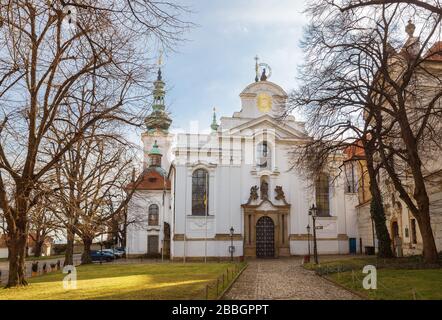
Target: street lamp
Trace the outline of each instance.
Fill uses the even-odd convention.
[[[100,265],[102,264],[103,248],[103,233],[101,233],[100,249]]]
[[[233,241],[234,231],[233,225],[230,229],[231,245],[229,249],[231,256],[231,260],[233,263],[233,259],[234,249],[235,249],[233,245]]]
[[[313,226],[313,232],[314,250],[314,258],[315,264],[318,264],[317,242],[316,233],[316,220],[318,209],[314,204],[313,204],[311,208],[309,210],[309,215],[312,216]]]
[[[311,228],[309,224],[308,224],[306,228],[307,229],[308,243],[308,261],[310,261],[311,254],[310,245],[310,232]]]

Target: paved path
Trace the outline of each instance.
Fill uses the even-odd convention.
[[[360,298],[316,275],[314,272],[306,270],[301,266],[301,260],[296,258],[291,259],[265,260],[251,260],[247,268],[228,292],[225,298],[231,300],[265,300],[269,299],[276,300],[352,300]]]

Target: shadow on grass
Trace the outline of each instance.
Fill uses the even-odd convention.
[[[77,278],[80,280],[84,280],[106,278],[116,278],[129,275],[134,276],[139,275],[162,276],[166,277],[170,276],[174,276],[178,274],[182,277],[204,277],[211,274],[218,274],[227,268],[231,264],[145,264],[140,265],[126,264],[104,264],[102,265],[96,264],[90,265],[77,266]],[[52,282],[61,281],[66,275],[59,271],[57,272],[44,274],[28,279],[30,283]]]
[[[60,272],[47,274],[30,279],[28,287],[4,290],[0,291],[0,299],[23,299],[42,300],[46,299],[57,300],[69,299],[73,300],[82,299],[86,300],[105,299],[113,300],[117,299],[154,300],[172,299],[180,300],[203,299],[205,295],[205,285],[213,281],[232,265],[227,263],[207,264],[198,264],[148,264],[136,265],[132,264],[122,265],[93,265],[81,266],[77,268],[77,290],[64,290],[62,280],[67,275]]]

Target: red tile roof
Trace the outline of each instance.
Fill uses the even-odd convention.
[[[165,190],[163,189],[170,190],[171,186],[170,180],[166,178],[164,174],[160,173],[156,168],[147,168],[143,173],[139,180],[137,182],[129,184],[126,189],[131,189],[135,188],[135,190]],[[158,168],[161,170],[163,169]]]
[[[442,61],[442,41],[438,41],[429,49],[426,55],[426,59],[432,61]]]
[[[357,141],[356,144],[351,145],[345,148],[344,151],[347,157],[347,159],[362,158],[365,156],[365,151],[362,145],[362,143],[361,141]]]

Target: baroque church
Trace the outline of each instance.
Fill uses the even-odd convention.
[[[288,97],[283,88],[269,80],[271,73],[269,67],[256,59],[256,79],[239,94],[240,108],[230,117],[222,117],[219,122],[214,111],[211,133],[172,134],[169,130],[172,120],[165,110],[165,83],[159,70],[153,94],[154,100],[152,112],[145,120],[146,130],[142,135],[144,150],[144,163],[141,178],[131,187],[137,189],[128,207],[128,220],[137,222],[128,224],[126,249],[128,256],[160,256],[176,260],[230,259],[232,255],[237,259],[260,257],[270,257],[275,258],[296,255],[305,255],[313,251],[313,222],[309,211],[313,204],[317,207],[315,221],[318,252],[322,254],[344,254],[359,251],[356,210],[357,196],[346,191],[344,178],[330,179],[329,172],[322,172],[314,183],[307,181],[303,174],[292,167],[293,152],[296,146],[301,145],[311,139],[306,132],[304,123],[296,120],[293,116],[281,117]]]

